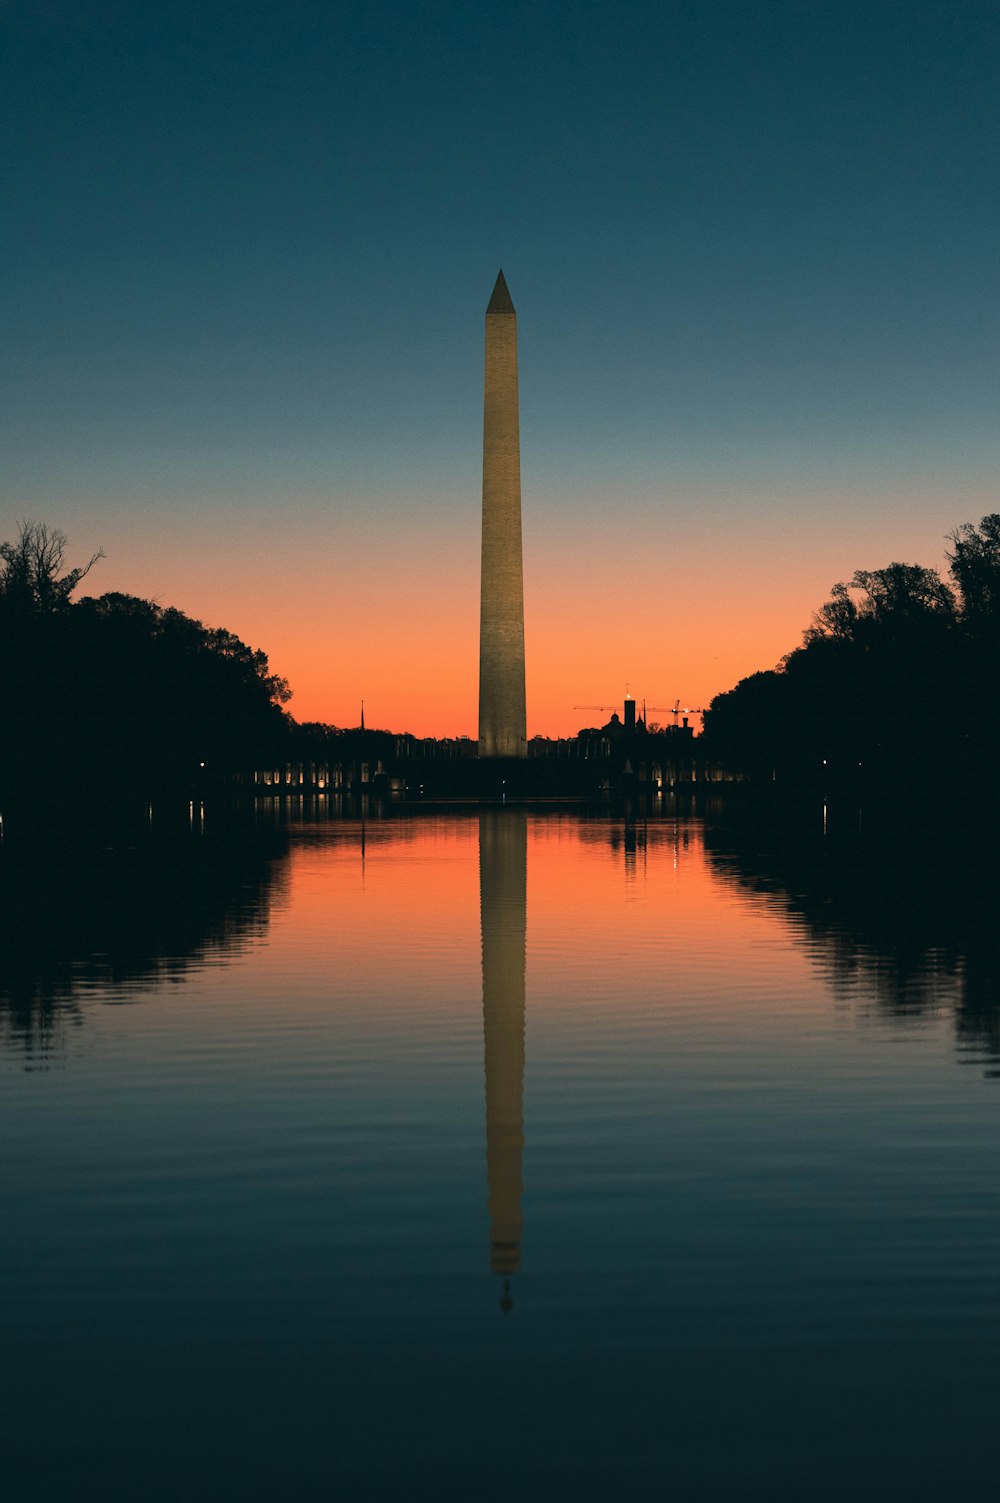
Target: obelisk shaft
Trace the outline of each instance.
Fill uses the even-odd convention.
[[[483,474],[479,734],[479,757],[522,757],[526,755],[526,716],[516,315],[501,270],[486,315]]]

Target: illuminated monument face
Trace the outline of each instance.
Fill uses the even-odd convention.
[[[524,757],[526,753],[526,720],[516,315],[501,270],[486,312],[480,657],[479,757]]]

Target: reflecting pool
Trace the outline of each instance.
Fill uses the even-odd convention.
[[[817,812],[803,833],[668,808],[648,817],[504,809],[344,817],[324,804],[264,806],[241,825],[195,810],[177,827],[31,853],[0,848],[0,1089],[4,1496],[12,1499],[337,1498],[991,1499],[1000,1342],[1000,976],[992,872],[939,835],[888,846],[846,815],[838,830]]]

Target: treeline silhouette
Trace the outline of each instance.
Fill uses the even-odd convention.
[[[27,1068],[43,1068],[85,1016],[85,1003],[139,1001],[184,979],[192,971],[238,952],[266,934],[273,902],[288,881],[288,832],[241,819],[189,823],[186,809],[103,827],[100,842],[90,838],[13,842],[0,862],[0,1040],[22,1055]]]
[[[293,763],[364,768],[370,780],[385,779],[402,739],[381,731],[296,723],[282,708],[291,695],[285,680],[270,672],[267,657],[224,629],[209,628],[176,609],[123,593],[72,599],[101,552],[79,567],[66,567],[64,534],[39,523],[24,523],[16,540],[0,544],[0,691],[6,711],[0,733],[0,813],[93,794],[152,799],[251,784],[254,771]],[[952,532],[948,583],[931,568],[902,563],[856,572],[848,583],[837,583],[797,647],[773,670],[755,673],[711,700],[698,756],[729,773],[807,791],[902,789],[945,779],[965,787],[985,786],[994,765],[1000,720],[1000,513]],[[475,770],[440,758],[454,747],[441,743],[439,771],[449,786]],[[570,776],[569,764],[552,768],[552,785],[562,787]]]
[[[51,800],[67,789],[78,797],[89,789],[150,796],[211,786],[216,779],[230,778],[279,753],[289,732],[281,706],[290,697],[286,682],[269,672],[267,657],[226,630],[209,628],[178,610],[119,592],[73,601],[72,595],[101,553],[82,566],[65,568],[65,535],[42,524],[24,523],[16,541],[0,544],[0,694],[6,710],[0,741],[0,811],[20,802]]]
[[[796,806],[766,792],[718,805],[705,826],[705,852],[716,872],[779,907],[809,940],[808,951],[840,1000],[867,1005],[871,997],[879,1009],[903,1024],[946,1011],[953,1014],[957,1044],[991,1075],[1000,1074],[1000,937],[994,912],[999,859],[989,822],[956,819],[951,803],[928,807],[917,821],[886,801],[863,815],[847,806],[834,807],[825,819],[819,808],[804,820]]]
[[[979,785],[995,764],[1000,709],[1000,514],[989,514],[977,525],[965,524],[950,534],[949,584],[933,569],[895,562],[880,570],[857,570],[848,583],[838,583],[804,635],[803,645],[788,654],[774,670],[755,673],[712,701],[705,719],[706,750],[732,772],[788,785],[885,789],[946,778]]]

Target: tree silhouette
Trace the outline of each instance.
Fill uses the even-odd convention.
[[[848,586],[841,582],[833,586],[830,599],[818,610],[804,636],[806,647],[824,637],[853,641],[874,640],[880,631],[904,632],[915,624],[951,624],[955,615],[955,595],[934,570],[917,565],[894,563],[880,570],[856,570]],[[852,590],[860,597],[853,599]]]
[[[948,554],[951,575],[958,591],[962,619],[966,626],[978,631],[985,629],[992,633],[1000,629],[1000,514],[989,514],[983,517],[978,528],[972,524],[964,524],[948,535],[954,550]]]
[[[705,721],[706,747],[735,771],[812,786],[926,787],[943,779],[979,779],[994,755],[1000,717],[1000,516],[990,515],[977,528],[968,523],[950,535],[954,550],[949,556],[954,589],[932,569],[899,561],[877,570],[858,569],[847,583],[837,583],[805,632],[802,645],[789,653],[773,672],[753,675],[713,700]]]
[[[67,538],[59,529],[50,529],[44,524],[25,521],[21,524],[17,541],[0,543],[0,611],[9,616],[51,612],[67,608],[72,593],[97,561],[106,556],[99,548],[86,564],[61,575]]]
[[[246,774],[261,759],[269,760],[284,743],[289,731],[281,706],[290,696],[287,682],[270,672],[267,657],[224,629],[209,628],[180,611],[118,592],[74,602],[69,597],[102,553],[81,567],[63,571],[66,538],[40,524],[24,524],[16,542],[0,545],[0,694],[9,708],[0,735],[0,807],[115,791],[134,795],[199,788]]]

